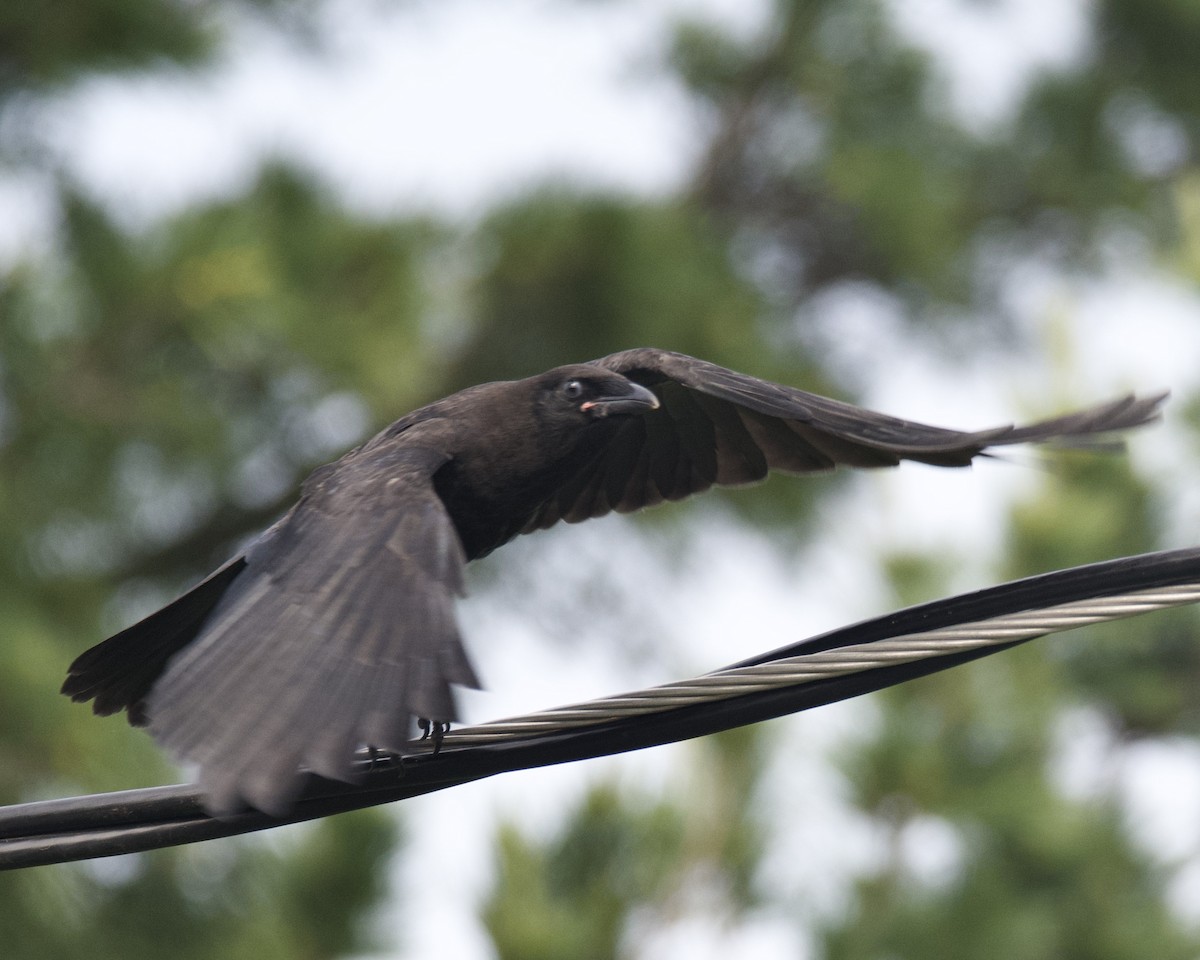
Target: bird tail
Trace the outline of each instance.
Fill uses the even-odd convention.
[[[93,701],[93,712],[104,717],[127,709],[129,722],[136,726],[146,726],[145,698],[172,656],[192,641],[221,598],[246,565],[244,558],[238,556],[170,604],[78,656],[70,666],[61,691],[75,702]]]

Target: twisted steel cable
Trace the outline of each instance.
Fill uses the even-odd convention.
[[[541,734],[553,734],[579,727],[728,699],[950,654],[1017,642],[1096,623],[1114,620],[1200,601],[1200,584],[1180,584],[1119,595],[1066,603],[1040,610],[1027,610],[970,624],[903,635],[896,638],[789,657],[751,666],[729,668],[688,680],[678,681],[638,691],[463,728],[447,733],[440,749],[496,743]],[[413,748],[428,751],[433,747],[421,740]]]

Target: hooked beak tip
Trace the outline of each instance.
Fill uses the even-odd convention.
[[[660,407],[659,398],[647,388],[631,381],[628,385],[630,391],[620,396],[604,397],[588,401],[581,405],[581,410],[597,416],[607,416],[617,414],[625,414],[629,415],[642,414]]]

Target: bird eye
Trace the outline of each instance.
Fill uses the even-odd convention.
[[[584,390],[582,383],[579,380],[573,379],[565,382],[562,387],[562,391],[567,398],[573,400],[580,398],[583,394]]]

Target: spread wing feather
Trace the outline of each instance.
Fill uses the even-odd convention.
[[[993,447],[1029,442],[1079,442],[1156,419],[1166,393],[1146,397],[1126,396],[1106,404],[1021,427],[1003,426],[971,432],[943,428],[889,416],[794,388],[758,379],[682,354],[643,347],[595,360],[596,364],[652,389],[660,399],[660,407],[626,423],[581,471],[561,487],[527,519],[522,532],[599,516],[612,510],[625,512],[698,493],[714,485],[742,485],[762,480],[771,470],[797,474],[831,470],[838,466],[885,467],[912,460],[940,466],[964,466]]]
[[[284,813],[300,788],[300,767],[341,780],[352,779],[354,752],[365,745],[398,752],[409,738],[411,716],[450,721],[456,714],[450,683],[479,686],[456,629],[453,601],[462,588],[463,551],[453,525],[433,488],[432,477],[446,455],[410,446],[355,457],[313,474],[298,505],[248,550],[220,596],[146,691],[141,689],[149,731],[179,759],[196,764],[212,812],[235,812],[247,801],[262,810]],[[86,663],[77,663],[74,685],[84,697],[99,683]]]

